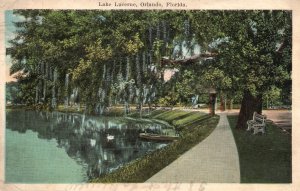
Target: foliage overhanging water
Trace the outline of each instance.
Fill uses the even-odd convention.
[[[79,114],[70,114],[55,112],[42,112],[18,110],[14,111],[7,111],[6,122],[6,182],[47,183],[61,183],[86,182],[87,180],[112,171],[127,163],[136,159],[154,150],[164,147],[167,143],[148,142],[138,138],[139,133],[145,130],[155,132],[161,133],[170,128],[163,124],[144,121],[133,121],[125,118],[99,117],[87,116]],[[113,136],[112,140],[108,140],[108,136]]]

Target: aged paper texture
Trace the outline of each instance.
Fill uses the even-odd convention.
[[[172,190],[205,191],[222,190],[228,190],[232,191],[237,190],[250,191],[255,190],[263,190],[282,191],[280,190],[293,191],[300,190],[300,169],[299,165],[300,157],[299,148],[300,130],[296,127],[300,126],[299,116],[300,112],[300,75],[298,74],[300,70],[299,64],[300,56],[300,29],[300,2],[297,0],[168,0],[147,1],[135,0],[117,0],[113,1],[85,0],[62,0],[58,1],[42,0],[2,0],[0,4],[0,83],[0,127],[1,131],[0,136],[0,191],[48,191],[85,190],[94,191],[99,190],[103,191],[120,190],[130,191],[145,190],[149,191]],[[5,83],[7,80],[7,72],[9,69],[6,62],[6,58],[5,27],[7,27],[5,20],[5,11],[16,9],[65,9],[94,10],[129,9],[146,10],[150,9],[187,10],[277,10],[292,10],[292,16],[293,27],[292,52],[292,125],[293,129],[292,136],[292,183],[284,184],[251,184],[229,183],[162,183],[141,183],[135,184],[131,183],[105,184],[88,183],[78,184],[21,184],[5,183],[5,128],[6,124],[5,101]],[[147,2],[161,4],[161,6],[153,7],[146,5]],[[137,6],[116,6],[122,4],[134,4]],[[141,2],[145,2],[144,6],[141,6]]]

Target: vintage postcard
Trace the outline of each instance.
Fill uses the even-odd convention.
[[[236,190],[296,190],[299,186],[299,151],[297,147],[299,135],[297,114],[299,105],[298,79],[299,41],[299,3],[293,0],[239,1],[174,0],[166,1],[117,0],[113,1],[82,0],[53,2],[35,0],[21,1],[5,0],[1,5],[1,94],[0,98],[1,146],[0,190],[181,190],[217,190],[221,189]]]

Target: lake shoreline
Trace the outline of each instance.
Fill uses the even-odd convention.
[[[177,131],[179,131],[180,137],[178,140],[161,149],[156,150],[151,152],[124,165],[109,173],[99,176],[101,177],[89,179],[88,182],[97,182],[101,183],[105,182],[109,183],[118,182],[144,182],[153,175],[176,159],[182,154],[207,137],[213,130],[216,126],[220,117],[216,116],[212,117],[204,113],[192,111],[172,110],[155,110],[142,116],[142,118],[138,117],[136,111],[126,116],[120,115],[121,111],[114,112],[109,115],[105,115],[102,117],[123,117],[128,120],[134,122],[152,122],[159,123],[170,126]],[[53,111],[71,114],[85,114],[82,111],[66,110],[60,107]],[[5,109],[12,110],[18,109],[33,110],[37,111],[32,107],[8,107]],[[153,168],[150,161],[157,161],[164,160],[164,162],[158,165]],[[101,117],[98,115],[88,115],[95,117]],[[43,108],[38,111],[48,111]],[[197,120],[195,117],[196,114]]]
[[[102,147],[100,151],[109,152],[108,158],[105,157],[100,159],[106,166],[110,160],[109,156],[114,155],[112,149],[116,150],[118,156],[112,156],[117,159],[111,169],[115,169],[115,165],[122,166],[127,163],[126,161],[118,162],[121,153],[127,153],[129,161],[137,157],[144,156],[145,153],[151,152],[162,146],[161,144],[166,145],[166,143],[158,143],[144,144],[145,141],[138,138],[139,133],[145,129],[149,128],[153,130],[164,131],[170,129],[171,126],[167,126],[160,120],[154,120],[143,118],[135,118],[120,116],[121,117],[86,115],[79,113],[72,113],[64,111],[58,111],[36,110],[26,107],[6,108],[6,129],[15,133],[14,142],[9,142],[14,144],[17,148],[23,146],[19,142],[17,137],[21,136],[29,143],[32,141],[41,141],[41,144],[36,145],[44,145],[48,143],[48,140],[56,140],[59,148],[63,148],[69,154],[73,153],[71,158],[77,157],[78,149],[85,148],[86,151],[94,153],[95,149],[99,151],[98,147]],[[10,157],[9,161],[13,161],[17,164],[23,164],[21,157]],[[38,140],[33,139],[26,140],[26,135],[33,132]],[[28,158],[30,158],[30,150],[34,151],[35,146],[27,147]],[[109,134],[114,136],[115,141],[105,141]],[[15,172],[14,168],[15,165],[10,165],[7,172]],[[15,176],[17,179],[10,178],[9,181],[13,182],[18,181],[20,177]],[[133,140],[139,143],[138,145],[131,145]],[[33,155],[33,158],[39,158],[39,155]],[[108,171],[109,173],[111,167],[105,167]],[[15,149],[11,149],[10,153],[13,154]],[[72,152],[68,152],[69,148],[71,148]],[[41,182],[46,183],[47,179]],[[26,182],[26,178],[21,180]],[[68,138],[71,134],[71,140]],[[89,178],[84,182],[88,182]],[[52,150],[56,148],[57,147],[53,147]],[[103,153],[100,155],[103,157]],[[137,148],[138,152],[135,151]]]
[[[111,173],[106,174],[97,178],[90,180],[91,183],[140,183],[144,182],[150,178],[155,174],[168,165],[174,161],[184,153],[203,140],[210,135],[218,124],[219,118],[217,115],[212,117],[206,114],[200,114],[199,119],[192,121],[186,120],[192,115],[199,112],[192,112],[176,110],[168,111],[170,112],[161,110],[152,112],[149,116],[151,118],[163,119],[175,127],[175,129],[180,130],[180,138],[162,149],[156,150],[140,158],[133,161]],[[179,121],[185,121],[179,125],[175,125]]]

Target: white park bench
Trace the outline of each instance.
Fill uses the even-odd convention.
[[[253,118],[252,120],[248,120],[247,123],[248,126],[247,131],[251,131],[249,130],[254,129],[254,133],[252,134],[257,134],[258,132],[262,132],[264,135],[265,131],[266,121],[266,117],[265,115],[261,115],[256,112],[253,113]]]

